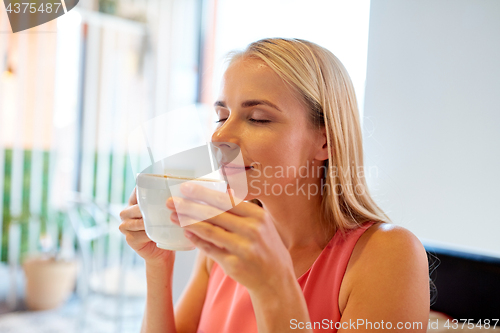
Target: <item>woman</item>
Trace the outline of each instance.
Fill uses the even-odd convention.
[[[315,331],[346,332],[352,330],[367,332],[383,329],[397,329],[409,332],[425,332],[429,313],[429,285],[427,256],[421,243],[410,231],[388,223],[389,219],[370,197],[363,174],[362,138],[355,95],[349,76],[340,61],[329,51],[313,43],[296,39],[265,39],[251,44],[245,51],[233,54],[224,76],[220,93],[215,108],[219,121],[211,140],[216,144],[231,143],[240,146],[250,190],[245,200],[258,200],[260,205],[244,201],[230,210],[205,221],[186,226],[185,233],[200,250],[191,279],[174,309],[172,302],[172,275],[175,253],[157,248],[147,237],[134,192],[130,200],[130,206],[121,213],[122,223],[120,227],[131,247],[145,259],[148,285],[147,302],[142,332],[262,332]],[[174,206],[172,197],[165,205],[174,211],[171,220],[178,224],[179,216],[196,218],[197,212],[207,208],[189,199],[181,200]],[[182,191],[190,199],[204,201],[218,209],[217,194],[203,188],[191,188]]]

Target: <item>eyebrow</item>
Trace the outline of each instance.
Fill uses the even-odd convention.
[[[260,105],[264,105],[269,106],[281,112],[283,111],[277,106],[273,103],[267,100],[259,100],[253,99],[255,100],[248,100],[241,103],[241,108],[246,108],[255,106]],[[217,101],[214,103],[214,107],[220,107],[227,108],[227,106],[225,102],[221,101]]]

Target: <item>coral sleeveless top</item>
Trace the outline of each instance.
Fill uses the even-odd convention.
[[[363,226],[347,232],[344,237],[338,230],[310,268],[297,280],[302,289],[308,307],[311,323],[319,322],[313,331],[321,332],[336,332],[335,323],[340,321],[340,314],[338,302],[340,288],[351,254],[358,239],[375,222],[365,222]],[[207,292],[197,333],[258,333],[256,320],[250,297],[245,287],[235,281],[225,274],[218,264],[214,262],[209,279]],[[294,324],[290,323],[292,329]]]

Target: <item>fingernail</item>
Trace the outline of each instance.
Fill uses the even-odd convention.
[[[176,206],[177,205],[181,204],[182,200],[182,198],[176,197],[172,197],[173,202]]]
[[[171,215],[171,219],[174,221],[178,222],[179,220],[177,213],[172,213]]]

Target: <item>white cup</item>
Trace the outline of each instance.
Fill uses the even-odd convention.
[[[182,251],[193,250],[195,247],[191,241],[185,237],[183,228],[175,224],[170,220],[171,210],[166,207],[167,198],[172,197],[171,186],[175,185],[175,189],[183,182],[190,182],[198,184],[210,189],[216,190],[225,193],[227,187],[226,183],[222,180],[195,178],[179,177],[155,174],[144,174],[142,173],[137,176],[137,199],[144,221],[146,233],[151,240],[155,242],[159,248],[177,251]],[[182,196],[178,191],[174,191],[175,196]]]

